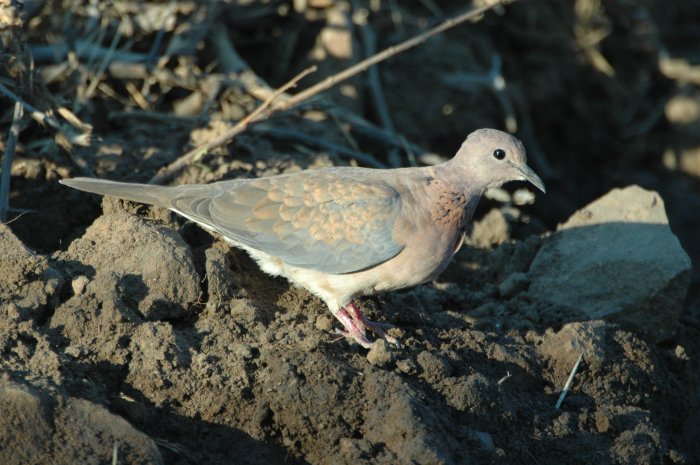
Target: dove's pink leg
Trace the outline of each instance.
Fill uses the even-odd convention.
[[[390,343],[398,345],[398,341],[393,337],[385,333],[384,328],[392,327],[392,325],[376,323],[368,320],[354,302],[350,302],[346,307],[340,309],[335,315],[340,322],[344,326],[345,330],[337,330],[337,332],[346,337],[351,337],[361,345],[366,348],[372,347],[373,342],[367,338],[366,331],[368,329],[372,331],[380,337]]]
[[[346,330],[335,330],[340,334],[346,337],[351,337],[361,345],[366,348],[371,347],[373,343],[367,338],[364,326],[350,315],[345,308],[342,308],[336,312],[334,316],[339,320]]]
[[[393,327],[393,324],[388,324],[373,322],[367,319],[360,309],[357,306],[354,302],[350,302],[345,308],[358,326],[369,329],[383,339],[392,344],[398,344],[398,341],[393,337],[385,333],[384,329]],[[363,328],[363,335],[365,332]]]

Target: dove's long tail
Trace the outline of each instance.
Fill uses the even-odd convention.
[[[127,200],[165,207],[170,207],[170,201],[172,197],[172,187],[143,184],[119,182],[90,178],[75,178],[60,180],[61,184],[87,192],[112,196]]]

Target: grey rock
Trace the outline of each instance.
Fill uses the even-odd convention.
[[[579,313],[581,318],[612,320],[640,333],[651,342],[658,342],[669,338],[674,334],[683,301],[687,291],[691,268],[690,260],[669,227],[663,201],[657,193],[633,186],[623,189],[615,189],[576,213],[543,243],[529,271],[531,283],[528,294],[546,306],[564,307]]]
[[[72,280],[71,284],[73,291],[74,295],[79,295],[83,293],[86,287],[90,281],[89,278],[83,275],[79,275]]]

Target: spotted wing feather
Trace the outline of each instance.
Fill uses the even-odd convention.
[[[398,254],[404,247],[393,239],[393,228],[400,209],[400,197],[397,191],[379,179],[369,182],[357,181],[350,170],[344,175],[330,169],[310,171],[293,175],[216,183],[216,192],[209,192],[205,195],[185,190],[171,199],[170,208],[223,233],[233,241],[275,256],[290,265],[336,274],[348,273],[368,268],[383,262]]]

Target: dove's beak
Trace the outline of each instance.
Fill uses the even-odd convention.
[[[518,169],[521,173],[523,177],[522,180],[528,181],[544,193],[546,193],[546,189],[544,184],[540,177],[527,165],[523,165],[518,167]]]

